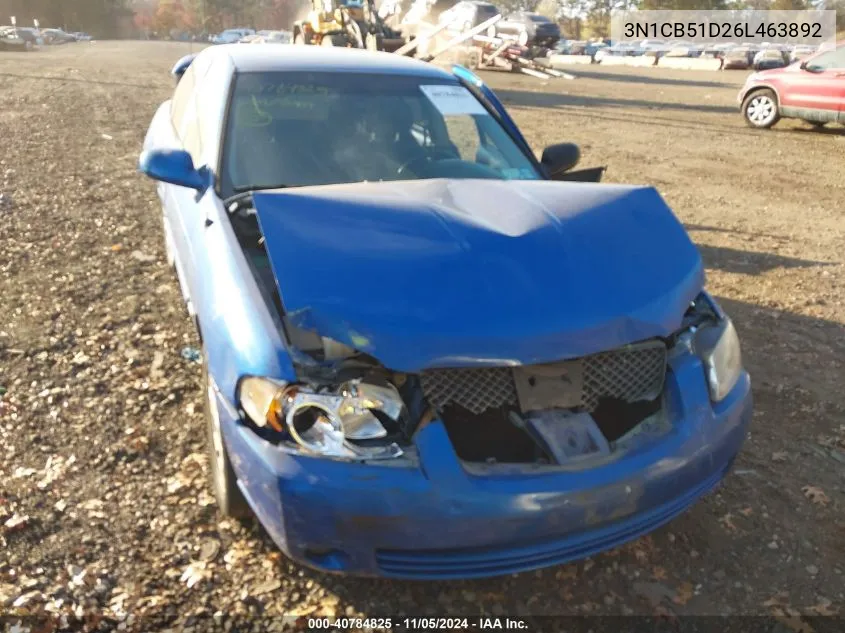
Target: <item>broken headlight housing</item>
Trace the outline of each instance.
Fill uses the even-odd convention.
[[[387,440],[388,432],[381,420],[386,418],[398,422],[405,412],[404,403],[396,388],[390,384],[378,385],[366,383],[358,379],[348,381],[335,388],[316,389],[302,384],[290,384],[266,378],[248,377],[242,380],[239,389],[240,406],[252,422],[261,427],[268,427],[287,436],[304,452],[327,457],[368,460],[399,458],[403,452],[396,443]]]
[[[729,317],[725,316],[716,322],[704,324],[696,330],[694,337],[694,350],[704,364],[711,400],[718,403],[727,396],[736,384],[742,372],[742,364],[739,338],[732,322]]]

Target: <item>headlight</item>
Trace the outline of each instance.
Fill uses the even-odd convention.
[[[390,419],[398,422],[404,412],[404,403],[394,386],[369,384],[356,380],[346,382],[336,389],[318,392],[304,385],[284,383],[266,378],[247,377],[242,381],[239,391],[241,408],[254,423],[287,434],[305,451],[325,456],[359,459],[386,459],[400,457],[404,452],[394,443],[373,444],[372,440],[384,439],[389,433],[374,412],[378,412]]]
[[[742,370],[741,354],[738,336],[731,320],[726,317],[717,323],[703,326],[696,331],[694,342],[695,351],[704,364],[711,398],[714,402],[718,402],[725,398],[737,383]]]

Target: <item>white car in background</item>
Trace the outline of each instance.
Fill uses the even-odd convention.
[[[806,57],[814,53],[818,50],[818,47],[810,45],[796,45],[792,50],[790,54],[790,60],[793,64],[796,61],[802,60]]]
[[[283,31],[261,30],[255,34],[242,38],[239,43],[259,44],[263,43],[286,44],[290,44],[292,41],[292,33],[288,31]]]
[[[210,40],[212,44],[226,44],[235,43],[245,37],[255,34],[255,30],[246,28],[236,28],[234,29],[229,29],[225,30],[219,34],[212,36]]]
[[[642,40],[639,44],[640,48],[646,51],[653,50],[663,50],[666,46],[666,42],[663,40],[651,39]]]

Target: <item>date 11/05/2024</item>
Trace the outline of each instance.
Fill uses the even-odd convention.
[[[370,630],[453,630],[457,629],[472,630],[528,630],[527,622],[518,618],[494,617],[458,618],[427,617],[415,618],[411,617],[393,618],[344,618],[319,617],[307,619],[307,627],[309,631],[348,631],[365,629]]]
[[[702,38],[719,39],[764,37],[773,38],[823,38],[823,26],[818,22],[789,23],[785,22],[752,24],[743,22],[720,22],[626,22],[624,26],[624,37],[629,38],[659,38],[693,39]]]

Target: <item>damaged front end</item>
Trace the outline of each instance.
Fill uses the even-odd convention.
[[[339,459],[370,462],[412,457],[415,434],[427,423],[438,419],[444,426],[457,456],[464,464],[586,467],[615,459],[668,433],[673,428],[666,386],[673,356],[693,355],[701,361],[712,402],[719,402],[736,383],[741,371],[741,356],[733,325],[704,291],[688,307],[678,331],[668,337],[639,342],[585,357],[535,365],[433,368],[416,373],[393,372],[368,355],[287,323],[288,339],[307,344],[307,349],[291,348],[300,381],[290,383],[255,377],[244,378],[239,388],[241,408],[265,440],[310,454]]]
[[[580,358],[531,366],[426,370],[420,379],[427,397],[434,403],[459,456],[466,461],[554,464],[569,464],[588,456],[608,456],[614,451],[616,442],[625,441],[638,425],[645,422],[653,433],[665,422],[661,405],[667,362],[666,342],[655,340],[627,346],[611,351]]]
[[[394,387],[388,383],[376,385],[356,379],[345,383],[336,388],[310,386],[303,384],[286,384],[263,378],[248,377],[241,382],[240,401],[245,412],[254,423],[270,434],[272,440],[286,439],[308,453],[330,457],[366,460],[392,459],[402,456],[403,452],[394,439],[407,412],[401,397]]]
[[[272,443],[313,455],[355,461],[378,461],[413,458],[413,435],[424,419],[431,419],[433,412],[426,403],[417,377],[388,370],[374,359],[333,341],[287,325],[286,330],[298,380],[288,383],[273,379],[248,376],[241,380],[238,391],[241,409],[257,434]],[[311,341],[309,350],[295,347],[291,337],[301,343]]]
[[[555,467],[592,464],[612,460],[672,430],[673,414],[666,381],[676,355],[699,358],[713,403],[725,397],[742,373],[738,342],[731,322],[702,290],[703,270],[699,254],[679,223],[656,193],[647,189],[538,182],[436,181],[402,184],[374,183],[256,193],[250,204],[229,209],[234,227],[262,291],[276,307],[297,377],[289,382],[246,376],[239,385],[240,409],[259,435],[279,446],[329,458],[362,461],[414,460],[414,436],[430,421],[442,422],[457,456],[466,464],[527,464]]]

